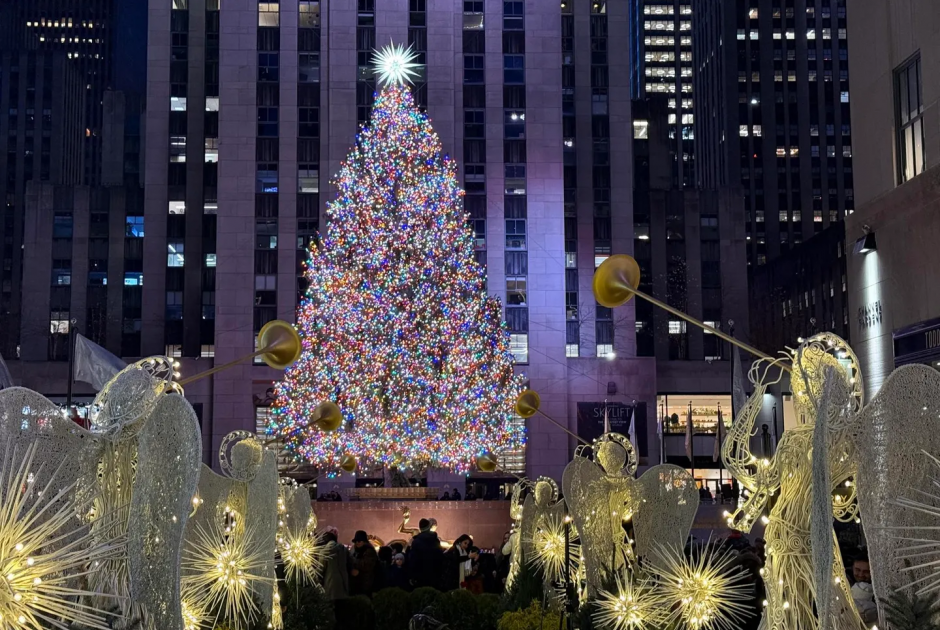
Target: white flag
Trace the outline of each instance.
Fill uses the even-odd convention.
[[[732,364],[732,422],[745,406],[747,399],[745,378],[742,370],[742,366],[738,347],[733,345],[731,358]]]
[[[610,433],[610,427],[608,411],[607,402],[605,399],[604,416],[604,420],[603,433],[605,434]]]
[[[718,415],[718,420],[714,444],[713,455],[713,461],[717,462],[720,459],[721,447],[725,434],[725,428],[721,411],[719,408]]]
[[[80,334],[76,334],[75,346],[74,380],[87,383],[100,390],[106,385],[109,380],[126,367],[126,363],[116,356]]]
[[[0,390],[11,387],[13,387],[13,383],[11,375],[7,366],[1,354],[0,356]]]
[[[687,456],[694,467],[693,456],[693,446],[692,442],[694,433],[691,404],[688,410],[685,439],[685,451]]]
[[[635,405],[630,409],[631,419],[629,427],[629,438],[637,457],[639,457],[639,452],[637,443],[636,426],[635,420],[636,416],[635,412],[636,408]]]

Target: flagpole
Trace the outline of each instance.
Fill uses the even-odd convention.
[[[67,395],[67,401],[66,406],[70,419],[72,415],[73,384],[74,378],[75,356],[77,325],[77,319],[71,319],[69,330],[69,353],[68,372]]]
[[[694,441],[695,433],[694,424],[691,420],[692,416],[692,403],[690,400],[688,407],[688,421],[691,426],[687,429],[690,433],[690,437],[689,441],[690,449],[689,453],[690,457],[691,473],[694,481],[695,470],[694,463]]]
[[[777,441],[779,440],[779,436],[777,424],[777,407],[775,402],[773,409],[773,425],[774,429],[773,444],[773,452],[775,455],[777,448]]]
[[[659,423],[659,429],[658,434],[659,440],[660,460],[660,464],[666,463],[665,458],[664,439],[666,418],[665,413],[665,407],[663,403],[661,403],[661,415]]]
[[[718,425],[716,429],[716,439],[719,443],[719,455],[718,459],[719,469],[719,479],[718,494],[720,495],[723,484],[723,472],[722,459],[720,455],[720,451],[721,447],[720,443],[722,438],[723,428],[723,420],[721,410],[720,401],[718,404]]]

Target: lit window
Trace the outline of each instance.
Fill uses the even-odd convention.
[[[67,259],[53,260],[52,277],[52,286],[69,286],[71,283],[71,260]]]
[[[201,344],[200,358],[214,358],[215,354],[214,344]]]
[[[849,103],[849,92],[847,91],[842,91],[840,95],[840,101],[843,103]]]
[[[174,242],[168,242],[167,247],[167,267],[184,267],[184,243],[180,241],[176,241]]]
[[[612,344],[597,344],[597,358],[606,358],[610,359],[615,358],[614,348]]]
[[[258,4],[258,27],[279,27],[279,3],[275,2],[262,2]]]
[[[807,38],[808,40],[812,40],[816,39],[816,34],[815,29],[811,28],[807,30]]]
[[[510,351],[513,355],[515,363],[520,364],[524,364],[528,363],[528,334],[510,334]]]
[[[171,111],[186,111],[187,105],[187,97],[170,97],[171,105]]]
[[[127,286],[143,286],[143,272],[125,272],[124,285]]]
[[[217,254],[205,254],[205,266],[208,268],[215,268],[217,263]]]
[[[218,163],[218,138],[206,138],[204,142],[204,162],[209,163]]]
[[[185,214],[186,210],[185,201],[169,201],[168,206],[168,214]]]
[[[301,28],[318,28],[320,25],[320,4],[319,0],[301,0],[299,4],[299,22],[298,26]]]
[[[182,358],[182,344],[167,344],[165,347],[165,356],[171,358]]]
[[[565,252],[565,266],[569,269],[573,269],[577,267],[577,254],[574,252]]]
[[[125,236],[130,237],[135,237],[140,238],[144,237],[144,217],[131,215],[126,217],[126,225]]]
[[[484,23],[484,4],[483,0],[464,0],[463,5],[463,30],[478,30],[483,29]]]
[[[69,334],[70,328],[70,324],[69,311],[52,311],[50,314],[50,333],[65,335]]]
[[[686,333],[686,322],[679,320],[670,320],[668,323],[668,331],[670,335],[677,335]]]
[[[186,162],[186,146],[187,140],[186,136],[170,136],[169,162],[174,163],[179,163]]]
[[[752,135],[756,137],[761,137],[762,135],[762,126],[760,125],[753,125],[752,130]]]
[[[717,322],[713,321],[703,321],[703,323],[707,327],[713,329],[717,328]],[[703,334],[713,334],[711,331],[706,328],[703,332],[705,333]]]
[[[595,269],[599,267],[599,266],[610,256],[606,254],[600,255],[595,254]]]
[[[565,349],[567,359],[568,358],[575,358],[579,356],[579,344],[566,344]]]
[[[319,172],[318,167],[311,165],[302,165],[298,172],[298,191],[302,193],[319,193]]]
[[[749,134],[749,129],[748,125],[739,125],[739,133],[740,137],[747,137]]]
[[[206,97],[206,111],[211,112],[215,112],[219,111],[219,97]]]
[[[526,306],[526,286],[527,280],[525,276],[508,276],[506,279],[506,301],[507,305],[516,306]]]
[[[648,121],[644,120],[636,120],[633,122],[634,134],[634,139],[648,139],[649,127]]]

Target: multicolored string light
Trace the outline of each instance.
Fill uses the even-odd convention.
[[[474,260],[473,243],[461,200],[454,162],[441,154],[441,144],[427,117],[416,109],[409,89],[402,85],[388,85],[376,99],[370,126],[364,128],[335,181],[340,194],[328,207],[329,231],[321,243],[313,245],[305,273],[310,287],[297,315],[304,353],[277,387],[276,413],[270,429],[295,457],[335,470],[345,454],[356,457],[360,463],[414,468],[429,465],[460,471],[472,470],[476,455],[521,447],[525,435],[511,420],[514,401],[522,386],[515,374],[499,301],[486,295],[483,268]],[[344,411],[344,426],[327,434],[308,424],[315,406],[331,399]]]

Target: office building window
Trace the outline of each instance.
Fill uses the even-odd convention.
[[[464,84],[480,84],[484,83],[484,55],[480,54],[466,54],[464,57]]]
[[[270,52],[262,52],[258,54],[258,81],[263,82],[276,82],[279,78],[279,54]]]
[[[571,358],[575,358],[579,356],[579,348],[578,344],[566,344],[565,350],[566,354],[566,357]]]
[[[521,0],[504,0],[503,5],[503,26],[504,30],[522,30],[524,27],[524,2]]]
[[[167,267],[184,267],[184,243],[181,241],[172,241],[167,243]]]
[[[298,26],[301,28],[319,28],[320,24],[320,4],[319,0],[300,0],[299,5],[299,22]]]
[[[140,238],[144,237],[144,216],[126,216],[126,227],[125,236],[129,237]]]
[[[896,119],[898,155],[898,175],[899,183],[905,182],[923,172],[925,166],[924,145],[924,129],[922,115],[924,110],[921,85],[921,61],[919,54],[895,72],[895,85]]]
[[[508,85],[521,84],[525,83],[524,55],[518,54],[506,54],[504,57],[504,83]]]
[[[510,351],[513,355],[515,363],[520,364],[528,364],[528,334],[510,334]]]
[[[279,3],[275,2],[260,2],[258,5],[258,27],[279,27]]]
[[[615,352],[614,354],[613,344],[597,344],[596,348],[597,358],[608,358],[610,359],[615,358]]]

